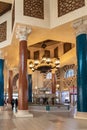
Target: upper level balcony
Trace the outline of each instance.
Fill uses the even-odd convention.
[[[87,13],[87,1],[85,0],[68,0],[70,1],[64,0],[36,0],[7,0],[1,0],[0,4],[4,3],[2,2],[7,2],[11,4],[10,8],[11,10],[9,11],[5,9],[4,14],[3,12],[1,16],[0,14],[0,48],[1,48],[10,44],[14,42],[12,41],[18,42],[14,40],[15,38],[15,30],[18,25],[25,25],[31,27],[34,33],[33,32],[34,37],[37,37],[39,34],[39,42],[37,38],[34,40],[36,40],[35,43],[40,42],[40,41],[49,39],[61,41],[66,38],[66,42],[71,42],[75,43],[75,39],[72,41],[73,40],[68,37],[67,39],[67,29],[68,31],[70,30],[72,35],[72,25],[71,27],[72,21],[73,21],[79,18],[83,18],[86,17]],[[31,39],[32,36],[30,36],[30,44],[34,44],[32,40]],[[0,9],[0,12],[3,11],[4,7],[5,8],[4,4],[3,7],[1,4],[2,9]],[[61,37],[62,33],[64,33],[64,31],[66,31],[66,35],[63,35],[63,37]],[[58,36],[58,37],[55,36],[56,32]],[[43,35],[44,37],[44,38],[42,37]],[[36,34],[35,32],[36,30]],[[67,24],[68,23],[70,24]]]

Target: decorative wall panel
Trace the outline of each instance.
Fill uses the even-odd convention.
[[[37,18],[44,19],[44,0],[24,0],[24,15]]]
[[[7,28],[7,22],[6,21],[0,24],[0,42],[2,42],[6,40],[6,36]]]
[[[85,6],[85,0],[58,0],[58,17],[59,17],[68,13],[75,10],[80,8],[84,6]]]
[[[63,70],[63,85],[64,89],[69,88],[72,86],[77,86],[76,80],[77,82],[76,77],[76,67],[73,63],[72,65],[67,65],[62,68]],[[72,69],[73,69],[75,73],[75,75],[71,77],[67,78],[64,78],[65,73],[69,70]]]

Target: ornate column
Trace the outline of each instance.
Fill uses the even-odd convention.
[[[81,20],[83,19],[76,21],[73,25],[73,26],[76,30],[76,43],[77,59],[77,111],[75,115],[75,118],[87,118],[87,21],[85,20]]]
[[[31,29],[30,29],[25,26],[18,26],[17,30],[16,31],[17,37],[19,40],[20,41],[19,46],[19,82],[18,97],[18,114],[17,112],[16,117],[30,117],[34,115],[30,114],[29,115],[28,108],[28,90],[27,75],[27,40],[28,36],[31,31]]]
[[[9,79],[8,83],[9,81],[8,88],[8,100],[10,104],[12,100],[13,88],[12,84],[13,76],[13,71],[11,70],[9,70]]]

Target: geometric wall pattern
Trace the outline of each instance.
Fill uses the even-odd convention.
[[[24,0],[24,15],[27,16],[33,17],[37,18],[44,19],[44,0]]]
[[[0,24],[0,42],[2,42],[6,40],[7,28],[7,22],[6,21]]]
[[[59,17],[68,13],[75,10],[80,8],[84,6],[85,6],[85,0],[58,0],[58,17]]]

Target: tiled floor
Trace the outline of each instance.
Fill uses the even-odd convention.
[[[74,119],[72,113],[70,112],[61,112],[57,113],[53,112],[30,112],[33,113],[34,117],[32,118],[17,118],[14,116],[12,111],[11,110],[7,110],[5,111],[1,111],[0,114],[0,130],[87,130],[87,120],[82,120]]]

